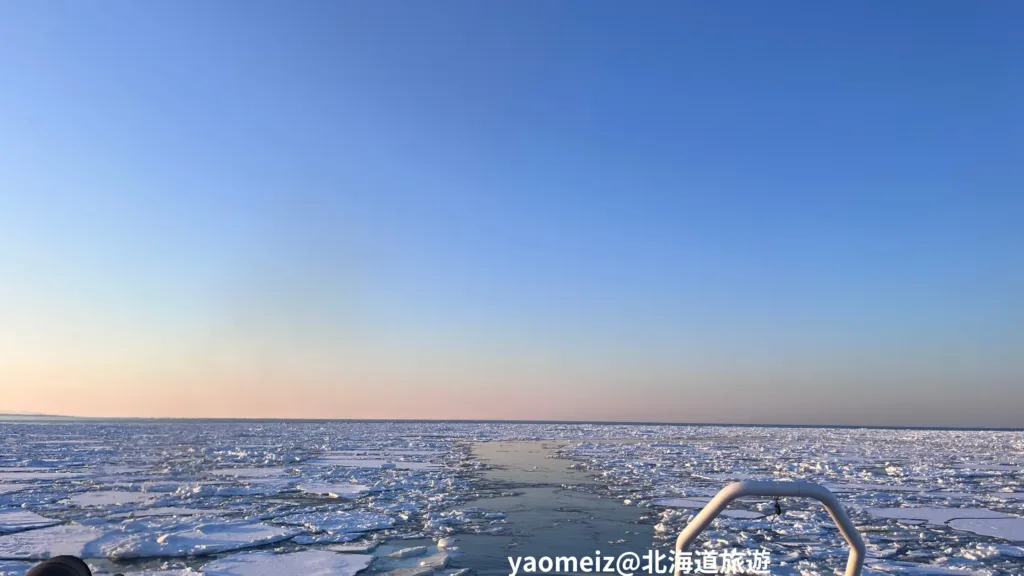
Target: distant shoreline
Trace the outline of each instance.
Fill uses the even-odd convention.
[[[198,424],[221,423],[286,423],[307,424],[348,423],[402,423],[419,424],[442,423],[471,424],[527,424],[625,426],[652,426],[756,428],[835,429],[951,431],[1023,432],[1024,428],[1004,427],[913,426],[877,425],[776,424],[753,423],[670,422],[616,421],[562,420],[499,420],[477,419],[355,419],[349,418],[327,419],[273,418],[181,418],[159,417],[152,418],[138,417],[91,417],[36,414],[10,414],[0,413],[0,423],[153,423],[194,423]]]

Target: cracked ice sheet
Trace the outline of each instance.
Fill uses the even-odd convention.
[[[325,456],[310,461],[310,464],[325,466],[333,466],[363,468],[395,468],[405,470],[434,470],[442,467],[437,464],[420,462],[398,461],[393,461],[385,459],[363,459],[344,456]]]
[[[323,551],[311,550],[281,554],[265,552],[256,552],[239,554],[214,561],[203,566],[202,573],[206,576],[276,576],[291,575],[314,576],[352,576],[368,567],[373,560],[373,555],[355,554],[345,554]]]
[[[311,494],[322,495],[328,496],[332,498],[354,498],[366,493],[371,489],[368,486],[350,483],[304,483],[297,486],[300,491]]]
[[[33,485],[27,484],[0,484],[0,495],[10,494],[24,490],[32,486]]]
[[[897,561],[891,561],[882,563],[872,563],[864,566],[865,572],[869,569],[880,570],[887,574],[901,575],[926,576],[990,576],[990,571],[975,571],[965,568],[949,568],[932,564],[928,564]]]
[[[8,509],[0,509],[0,534],[9,533],[61,524],[61,521],[44,517],[31,511],[18,508],[10,508]]]
[[[114,514],[109,516],[110,519],[141,518],[163,516],[191,516],[208,514],[213,515],[222,514],[223,511],[216,509],[198,509],[178,507],[156,507],[158,508],[141,509],[119,514]]]
[[[285,475],[288,470],[282,467],[273,467],[271,468],[227,468],[212,470],[210,473],[214,475],[221,476],[241,478],[271,478]]]
[[[175,557],[209,555],[265,545],[285,540],[301,532],[300,530],[261,523],[252,524],[239,522],[207,522],[164,533],[150,532],[133,533],[127,532],[113,533],[90,545],[90,551],[104,557],[115,558]]]
[[[949,522],[949,526],[955,529],[1003,539],[1015,542],[1024,542],[1024,518],[1018,517],[1008,518],[972,519],[956,519]]]
[[[673,508],[689,508],[702,509],[710,500],[710,498],[664,498],[653,501],[651,505]],[[721,516],[743,519],[752,519],[764,517],[761,513],[740,509],[729,509],[727,508],[720,513]]]
[[[76,524],[71,524],[44,528],[0,536],[0,559],[27,560],[38,560],[59,555],[73,555],[87,558],[87,545],[104,534],[103,530],[92,526],[84,526]]]
[[[115,506],[148,502],[154,500],[154,496],[139,492],[113,491],[97,491],[80,493],[71,496],[70,501],[74,505],[82,507]]]
[[[315,532],[325,532],[332,534],[354,533],[386,529],[394,525],[394,519],[388,516],[371,512],[355,511],[330,511],[328,512],[312,512],[293,514],[274,519],[274,522],[291,525],[303,526]]]
[[[1008,514],[981,508],[953,508],[919,507],[913,508],[907,507],[905,508],[867,508],[867,513],[883,518],[905,520],[917,520],[926,521],[933,524],[941,525],[955,519],[980,519],[1007,518]]]
[[[82,478],[86,475],[80,473],[66,472],[6,472],[0,471],[0,482],[18,482],[44,480],[54,481],[55,480],[69,480]]]
[[[965,463],[961,464],[955,464],[953,467],[957,469],[980,470],[997,471],[1021,471],[1022,465],[1017,464],[995,463]]]

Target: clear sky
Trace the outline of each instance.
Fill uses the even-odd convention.
[[[317,1],[16,1],[0,2],[0,410],[92,415],[389,418],[490,418],[990,426],[1024,425],[1024,2],[893,2]]]

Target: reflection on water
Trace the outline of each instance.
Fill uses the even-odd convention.
[[[641,510],[623,505],[621,501],[602,498],[595,495],[566,489],[561,486],[593,483],[586,473],[571,468],[572,462],[548,457],[562,442],[508,442],[480,443],[473,448],[480,460],[498,468],[486,471],[485,478],[516,495],[484,499],[467,504],[507,514],[503,525],[506,535],[458,535],[459,553],[453,557],[452,567],[472,567],[476,573],[484,575],[510,574],[508,556],[593,556],[597,550],[602,556],[628,551],[641,553],[650,547],[653,539],[653,526],[639,523]]]

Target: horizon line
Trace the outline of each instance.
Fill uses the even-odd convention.
[[[358,423],[449,423],[472,424],[568,424],[614,426],[668,426],[770,428],[822,428],[890,430],[980,431],[1011,432],[1024,432],[1024,427],[935,426],[826,424],[794,424],[698,422],[587,420],[486,419],[442,419],[420,418],[293,418],[271,417],[185,417],[83,416],[52,414],[0,412],[0,421],[46,419],[80,420],[96,422],[112,421],[171,422],[178,421],[228,423],[236,422],[317,423],[345,422]]]

